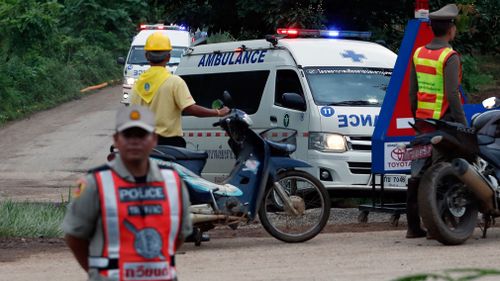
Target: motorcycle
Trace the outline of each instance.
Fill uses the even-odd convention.
[[[264,137],[268,135],[274,135],[271,128],[259,134],[250,129],[252,121],[246,113],[237,109],[232,109],[230,114],[212,125],[222,127],[229,137],[229,145],[236,157],[236,161],[228,178],[218,185],[199,176],[207,157],[206,153],[169,146],[157,146],[149,157],[160,164],[169,166],[175,169],[186,184],[189,192],[191,203],[190,212],[193,220],[195,245],[200,246],[202,239],[202,234],[218,225],[226,225],[235,230],[242,223],[249,223],[255,220],[257,215],[264,229],[275,238],[285,242],[294,243],[307,241],[321,232],[328,220],[330,212],[330,198],[326,189],[319,180],[308,173],[297,169],[312,167],[307,163],[290,157],[297,147],[293,144],[275,142]],[[288,135],[287,140],[296,139],[294,134]]]
[[[478,212],[482,213],[482,234],[485,239],[489,227],[495,223],[495,218],[500,216],[500,188],[499,184],[500,176],[500,110],[494,108],[500,107],[500,98],[490,98],[483,102],[484,107],[492,110],[477,114],[473,117],[471,127],[466,127],[461,124],[433,119],[417,119],[412,126],[419,133],[407,148],[404,159],[412,160],[412,176],[418,175],[430,156],[433,149],[438,151],[445,159],[430,166],[421,177],[418,194],[418,204],[423,223],[430,235],[444,245],[456,245],[464,243],[472,234],[478,223]]]

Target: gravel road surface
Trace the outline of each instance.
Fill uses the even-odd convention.
[[[258,227],[250,226],[234,232],[214,232],[212,240],[198,248],[188,243],[177,257],[180,280],[390,280],[397,277],[422,272],[441,272],[446,269],[475,267],[500,269],[500,228],[490,230],[488,239],[479,239],[479,230],[462,246],[446,247],[433,240],[419,239],[404,239],[404,215],[399,227],[394,228],[388,224],[390,214],[370,214],[369,223],[364,226],[356,223],[357,209],[334,209],[325,233],[306,243],[300,244],[286,244],[271,238]],[[35,114],[27,119],[10,123],[0,129],[0,199],[60,202],[67,199],[69,191],[75,180],[89,168],[102,164],[107,154],[113,129],[115,111],[120,106],[121,86],[100,91],[56,108]],[[31,242],[23,240],[1,238],[0,243],[0,280],[85,280],[85,274],[81,271],[60,239]],[[481,280],[500,280],[499,276]],[[386,230],[374,232],[369,230]]]
[[[374,281],[391,280],[395,278],[418,273],[441,273],[446,269],[469,268],[500,268],[500,248],[498,244],[500,237],[500,229],[493,229],[488,239],[480,239],[478,231],[466,244],[455,247],[445,247],[435,241],[423,239],[403,239],[404,231],[395,231],[352,233],[329,233],[321,234],[309,242],[298,244],[286,244],[269,237],[242,237],[214,239],[197,248],[192,244],[186,244],[177,255],[177,267],[181,281],[212,281],[301,280],[350,281],[365,280]],[[85,274],[78,266],[69,252],[61,243],[47,245],[43,251],[31,252],[27,249],[24,254],[13,260],[0,263],[0,280],[5,281],[15,280],[20,281],[45,280],[61,281],[72,280],[85,280]],[[479,279],[480,281],[500,280],[500,276]]]

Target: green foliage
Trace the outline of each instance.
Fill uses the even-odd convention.
[[[226,32],[219,32],[211,34],[207,39],[207,42],[208,44],[215,43],[233,41],[235,41],[235,39],[230,33]]]
[[[121,67],[117,65],[115,60],[118,55],[123,55],[129,48],[130,40],[135,32],[136,23],[147,14],[147,4],[140,0],[111,1],[99,0],[5,0],[0,2],[0,70],[2,74],[0,78],[0,124],[36,111],[54,106],[60,103],[80,96],[79,89],[88,86],[119,78],[121,74]]]
[[[0,220],[0,237],[31,237],[35,238],[42,237],[62,237],[62,230],[59,228],[65,213],[65,204],[41,203],[36,203],[16,202],[6,201],[4,202],[0,202],[0,212],[2,215],[2,220]]]
[[[128,0],[0,0],[0,72],[0,124],[7,121],[79,96],[78,88],[121,77],[121,67],[115,64],[115,58],[126,53],[139,23],[153,23],[160,22],[185,24],[195,29],[207,30],[211,36],[208,43],[236,40],[259,38],[275,32],[277,27],[334,28],[349,30],[369,30],[373,32],[373,40],[383,39],[390,48],[396,51],[400,44],[407,21],[413,17],[414,0],[386,1],[358,0],[344,1],[324,0]],[[493,76],[482,73],[483,64],[473,59],[481,55],[494,55],[500,52],[499,14],[500,0],[437,0],[430,2],[432,11],[448,3],[456,2],[461,10],[461,17],[458,23],[459,34],[453,46],[464,55],[464,83],[467,90],[474,94],[481,90],[484,84],[491,84]]]
[[[481,87],[490,83],[493,81],[493,76],[489,74],[482,73],[479,68],[478,61],[473,57],[469,55],[462,55],[463,71],[463,79],[462,83],[465,88],[466,92],[477,92],[481,90]]]

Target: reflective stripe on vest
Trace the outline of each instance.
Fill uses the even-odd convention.
[[[100,269],[99,273],[113,280],[172,280],[176,275],[173,259],[176,250],[175,245],[181,225],[182,209],[182,197],[180,180],[177,174],[172,170],[160,170],[164,181],[137,184],[125,181],[111,170],[106,170],[95,173],[100,199],[104,238],[102,256],[89,258],[89,267]]]
[[[448,47],[436,50],[431,50],[425,47],[420,47],[415,52],[413,59],[418,83],[417,104],[416,118],[429,118],[440,119],[444,114],[448,107],[448,102],[445,95],[444,82],[444,67],[447,60],[450,56],[456,53],[454,50]]]

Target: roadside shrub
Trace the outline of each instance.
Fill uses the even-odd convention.
[[[493,83],[493,77],[491,74],[485,73],[479,68],[479,61],[474,57],[470,55],[462,55],[463,73],[463,77],[462,84],[468,94],[469,102],[479,102],[478,99],[481,99],[481,91],[484,86]]]
[[[34,54],[29,54],[24,57],[13,57],[4,64],[0,66],[0,70],[4,74],[4,78],[0,82],[4,88],[0,93],[0,123],[21,117],[27,114],[52,107],[60,103],[73,99],[79,95],[78,89],[83,86],[79,81],[79,76],[74,68],[54,59],[38,56]]]
[[[235,38],[228,32],[220,32],[219,30],[219,32],[211,34],[212,35],[208,36],[207,41],[208,44],[215,43],[233,41],[235,41]]]
[[[98,46],[90,46],[86,45],[76,51],[72,58],[71,65],[79,75],[79,80],[85,85],[91,85],[95,83],[102,82],[116,78],[121,74],[120,67],[117,63],[111,52],[104,49]]]

